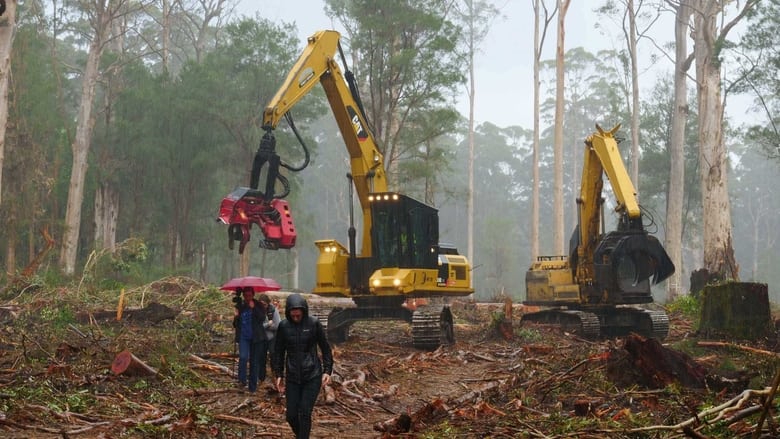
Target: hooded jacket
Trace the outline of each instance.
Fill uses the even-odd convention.
[[[275,340],[275,354],[272,360],[272,368],[276,377],[286,377],[286,381],[301,384],[313,379],[318,379],[324,373],[331,374],[333,366],[332,352],[326,337],[324,328],[317,318],[309,316],[307,301],[299,294],[292,294],[286,298],[285,315],[286,319],[279,324]],[[294,323],[290,317],[291,309],[303,309],[303,317],[299,323]],[[316,353],[319,346],[322,358]]]

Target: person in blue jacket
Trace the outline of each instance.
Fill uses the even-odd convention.
[[[264,307],[254,297],[254,290],[250,286],[242,289],[236,289],[235,310],[233,325],[236,331],[235,338],[239,348],[238,377],[239,386],[243,389],[245,385],[250,392],[256,392],[257,388],[260,369],[260,356],[261,346],[268,343],[268,338],[265,329],[267,318]]]
[[[298,439],[309,439],[312,421],[312,412],[321,388],[329,383],[333,368],[333,356],[323,325],[314,316],[309,316],[308,305],[304,297],[299,294],[292,294],[286,298],[285,318],[278,326],[272,359],[273,371],[276,378],[277,390],[286,397],[286,419]]]

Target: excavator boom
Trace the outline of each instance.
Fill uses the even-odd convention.
[[[663,338],[668,330],[668,318],[662,313],[618,307],[653,302],[651,285],[661,282],[673,274],[674,265],[658,240],[647,232],[643,223],[643,213],[637,201],[635,188],[623,164],[615,137],[619,125],[607,132],[597,125],[597,131],[585,139],[585,151],[580,192],[577,200],[579,221],[571,239],[569,256],[540,256],[526,274],[526,304],[559,308],[524,317],[528,320],[569,322],[569,326],[579,327],[586,335],[615,334],[632,330]],[[617,202],[615,210],[619,217],[616,230],[604,234],[602,222],[604,174],[609,179]]]
[[[259,226],[264,236],[261,246],[268,248],[288,248],[295,245],[295,229],[288,204],[275,191],[278,182],[287,183],[279,171],[281,167],[296,171],[282,161],[276,153],[275,129],[283,117],[294,128],[289,111],[319,83],[323,88],[350,159],[350,197],[356,197],[362,211],[362,238],[359,252],[355,227],[350,210],[349,243],[346,247],[333,239],[319,240],[315,243],[319,251],[314,295],[351,298],[357,306],[336,310],[321,319],[328,329],[329,338],[335,341],[344,339],[349,328],[355,321],[397,319],[412,322],[412,337],[415,347],[436,348],[442,339],[453,341],[453,317],[448,308],[410,310],[401,306],[407,299],[467,296],[472,293],[470,264],[454,247],[439,244],[439,223],[438,210],[405,195],[389,191],[382,154],[367,121],[352,73],[347,68],[336,31],[326,30],[317,32],[307,39],[307,44],[279,89],[264,109],[262,127],[265,131],[253,163],[249,188],[239,187],[223,200],[219,219],[228,226],[229,240],[240,241],[239,252],[244,251],[252,224]],[[260,174],[266,169],[265,186],[260,188]],[[339,55],[344,71],[336,60]]]

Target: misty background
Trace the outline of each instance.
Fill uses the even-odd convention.
[[[191,276],[216,285],[239,274],[239,255],[229,250],[226,226],[216,223],[219,203],[236,186],[248,186],[251,163],[261,135],[258,119],[312,33],[325,28],[343,29],[343,24],[326,16],[323,1],[244,1],[223,3],[218,19],[209,21],[196,1],[175,17],[170,58],[163,62],[158,15],[138,12],[121,44],[100,58],[101,76],[95,102],[99,103],[87,173],[78,246],[77,276],[102,277],[116,285],[173,274]],[[16,130],[7,140],[3,191],[1,244],[7,277],[32,263],[46,245],[39,232],[45,227],[55,238],[63,235],[75,123],[90,40],[85,37],[90,10],[61,5],[56,14],[27,1],[20,8],[12,65],[14,76],[10,117]],[[530,261],[532,66],[533,13],[528,2],[492,2],[499,12],[489,23],[475,60],[475,156],[473,280],[477,298],[524,297],[524,277]],[[317,239],[334,238],[346,244],[349,222],[348,157],[323,93],[318,89],[292,110],[313,156],[309,168],[290,177],[293,190],[289,197],[298,233],[297,248],[270,252],[257,248],[259,230],[253,228],[249,274],[272,277],[286,288],[307,291],[313,288]],[[627,138],[626,69],[620,18],[593,11],[603,2],[575,2],[567,14],[564,164],[565,227],[569,234],[576,225],[576,200],[584,141],[597,123],[606,128],[622,123],[621,137]],[[756,126],[771,126],[757,109],[755,92],[737,88],[729,93],[726,108],[734,246],[742,280],[769,283],[771,301],[778,302],[777,281],[780,197],[774,189],[780,181],[780,163],[748,136]],[[445,120],[447,131],[419,148],[411,148],[397,157],[396,190],[432,204],[440,210],[440,238],[467,253],[466,201],[468,164],[466,88],[462,80],[441,87],[442,101],[419,109],[419,117],[454,110],[457,117]],[[648,22],[648,37],[639,43],[641,95],[639,201],[652,217],[651,231],[663,241],[669,166],[668,137],[673,64],[667,57],[672,39],[670,14],[661,12],[657,20]],[[542,55],[540,254],[552,253],[552,158],[554,95],[554,31],[549,31]],[[686,289],[690,272],[702,266],[701,211],[694,115],[686,139],[686,178],[682,276]],[[100,226],[96,206],[105,196],[116,197],[116,254],[108,258],[95,238]],[[277,131],[279,153],[286,162],[298,163],[303,150],[284,122]],[[733,35],[734,50],[723,54],[724,77],[733,78],[738,72],[739,32]],[[363,65],[348,65],[362,81],[368,77]],[[630,155],[626,141],[620,147],[626,161]],[[348,61],[354,42],[344,41]],[[434,65],[420,77],[436,73]],[[56,266],[52,257],[43,264]],[[454,51],[441,58],[456,58]]]

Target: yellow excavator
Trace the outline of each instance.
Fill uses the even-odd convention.
[[[650,286],[664,280],[674,273],[675,267],[659,241],[646,230],[652,219],[638,204],[635,190],[620,155],[615,135],[620,126],[607,131],[596,125],[597,131],[585,139],[585,151],[579,196],[576,201],[578,208],[578,224],[571,237],[569,256],[539,256],[526,273],[526,299],[523,304],[546,307],[542,310],[524,315],[522,321],[559,325],[565,329],[589,338],[619,336],[634,332],[650,337],[662,339],[668,335],[669,319],[665,311],[644,309],[634,305],[654,302]],[[604,173],[608,178],[617,201],[618,224],[616,229],[607,233],[604,229],[604,201],[602,195]]]
[[[390,191],[385,173],[384,160],[367,120],[353,75],[347,68],[338,32],[325,29],[314,34],[263,113],[264,134],[254,160],[249,187],[238,187],[222,201],[219,220],[228,225],[229,244],[239,240],[239,252],[243,251],[249,239],[252,225],[258,226],[263,234],[260,246],[268,249],[290,248],[295,245],[296,234],[290,207],[283,198],[289,191],[287,180],[279,171],[280,166],[296,172],[306,167],[286,165],[276,153],[275,129],[284,116],[300,140],[289,111],[319,83],[323,87],[350,158],[350,197],[356,196],[362,211],[362,236],[359,253],[353,213],[350,209],[347,247],[333,238],[315,241],[319,253],[316,269],[316,284],[311,293],[322,296],[351,298],[356,306],[334,309],[320,317],[332,342],[345,341],[350,325],[361,320],[401,320],[411,323],[412,342],[416,348],[429,349],[454,341],[453,317],[448,305],[433,305],[447,300],[429,300],[430,305],[413,310],[402,305],[410,298],[453,298],[472,294],[471,269],[466,257],[459,254],[456,248],[439,242],[439,221],[437,209],[405,195]],[[265,175],[265,187],[258,190],[261,175]],[[274,193],[279,184],[285,188],[281,194]],[[336,58],[337,54],[345,68],[343,72]]]

